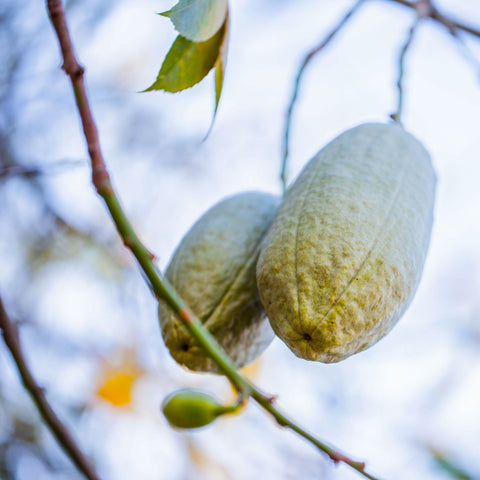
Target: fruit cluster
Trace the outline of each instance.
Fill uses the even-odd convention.
[[[325,362],[337,362],[374,344],[394,326],[411,302],[420,279],[431,233],[436,180],[428,151],[398,124],[363,124],[342,134],[326,146],[309,162],[282,199],[265,193],[249,192],[239,194],[221,201],[200,218],[183,238],[166,271],[166,276],[239,368],[254,360],[274,337],[272,329],[298,357]],[[217,371],[216,367],[166,305],[160,303],[159,315],[164,341],[177,363],[197,371]]]

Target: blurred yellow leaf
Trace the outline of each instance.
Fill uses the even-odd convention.
[[[97,391],[97,395],[101,398],[109,402],[115,406],[124,406],[130,404],[131,400],[131,389],[136,379],[133,375],[126,373],[121,373],[121,372],[109,378],[107,378]]]
[[[143,375],[143,371],[136,361],[135,353],[130,349],[117,352],[115,356],[118,361],[104,361],[100,369],[100,378],[96,392],[96,396],[101,399],[108,402],[116,407],[125,407],[130,405],[132,400],[132,390],[137,380]]]

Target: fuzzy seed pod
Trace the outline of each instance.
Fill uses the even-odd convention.
[[[342,360],[373,345],[395,325],[412,300],[420,279],[429,243],[432,224],[436,179],[429,155],[421,143],[397,124],[365,124],[345,132],[322,149],[307,165],[289,190],[263,242],[257,268],[257,280],[261,299],[275,333],[301,358],[331,363]]]
[[[246,192],[225,199],[214,206],[199,219],[185,236],[176,250],[166,271],[166,276],[189,306],[236,364],[240,367],[254,360],[268,345],[274,337],[258,295],[255,273],[261,239],[272,222],[279,203],[279,198],[268,194],[256,192]],[[166,304],[160,301],[159,316],[163,338],[173,358],[180,364],[193,370],[217,372],[217,367],[190,335]]]

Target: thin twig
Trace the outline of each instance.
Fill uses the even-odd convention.
[[[398,93],[397,110],[389,116],[396,122],[401,125],[401,119],[403,111],[403,95],[404,91],[403,86],[403,81],[405,70],[405,58],[413,40],[413,38],[420,22],[424,17],[430,13],[431,9],[431,5],[428,1],[424,2],[418,1],[416,10],[417,14],[413,23],[409,29],[406,39],[400,51],[398,63],[398,75],[396,84]]]
[[[310,50],[305,56],[296,75],[293,91],[287,111],[284,130],[282,156],[280,178],[282,185],[283,193],[285,193],[287,185],[287,164],[289,152],[289,141],[291,124],[293,111],[297,98],[301,81],[305,70],[307,66],[316,54],[323,50],[343,27],[355,12],[365,0],[357,0],[357,2],[352,6],[338,23],[319,44]]]
[[[6,311],[0,297],[0,329],[2,332],[5,343],[11,353],[25,388],[30,395],[43,419],[65,452],[71,459],[76,466],[84,475],[88,480],[99,480],[99,477],[85,455],[75,441],[67,427],[63,424],[47,400],[44,391],[36,382],[28,366],[22,350],[18,332],[16,326],[10,319]]]
[[[459,51],[463,56],[467,63],[468,63],[476,70],[477,81],[480,81],[480,61],[474,54],[460,34],[460,33],[454,26],[449,32],[449,33],[457,43]]]
[[[208,354],[239,392],[241,397],[251,396],[266,410],[272,414],[279,424],[289,427],[326,454],[335,462],[343,462],[356,470],[366,478],[377,480],[367,473],[362,462],[357,462],[317,439],[290,420],[274,407],[271,395],[265,395],[238,372],[236,366],[221,348],[213,337],[188,307],[169,282],[160,272],[154,263],[151,254],[139,239],[121,206],[112,186],[101,151],[96,125],[91,112],[84,81],[84,70],[76,59],[61,0],[47,0],[47,5],[51,20],[59,41],[64,61],[63,68],[71,80],[91,160],[92,172],[92,181],[100,195],[104,200],[119,233],[126,247],[130,249],[137,260],[147,279],[150,287],[158,299],[165,301],[199,344]]]
[[[462,22],[451,19],[450,17],[442,13],[434,6],[432,6],[432,9],[428,16],[430,18],[445,26],[448,29],[454,28],[465,32],[473,36],[480,38],[480,29],[468,25]],[[388,0],[410,8],[415,9],[416,7],[416,2],[405,0]]]
[[[35,166],[19,165],[17,164],[0,167],[0,179],[17,176],[20,176],[29,178],[60,173],[64,169],[74,168],[85,165],[85,162],[80,160],[64,161],[63,160],[52,163],[47,166],[41,165]]]
[[[370,480],[380,480],[365,471],[366,466],[364,462],[355,461],[342,453],[323,442],[298,425],[286,416],[274,406],[275,397],[264,395],[254,387],[250,395],[267,411],[271,414],[279,425],[290,429],[305,439],[316,447],[321,451],[327,454],[331,460],[335,463],[343,462],[359,473],[364,477]]]
[[[480,79],[480,60],[476,58],[460,35],[461,32],[472,35],[478,39],[480,39],[480,29],[455,20],[451,18],[437,9],[432,0],[429,0],[430,10],[426,16],[431,19],[439,23],[445,27],[458,44],[460,50],[467,61],[472,64],[477,71],[477,75]],[[406,0],[389,0],[414,9],[415,9],[418,2],[410,2]]]

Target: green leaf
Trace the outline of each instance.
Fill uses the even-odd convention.
[[[177,4],[170,10],[159,14],[170,18],[176,29],[183,37],[196,42],[202,42],[212,37],[224,24],[227,13],[228,0],[179,0]]]
[[[194,42],[180,35],[175,40],[170,50],[167,54],[155,82],[148,88],[144,91],[163,90],[170,92],[177,92],[191,87],[201,81],[215,65],[219,56],[225,31],[225,24],[213,37],[204,42]]]
[[[229,34],[229,19],[227,14],[225,21],[225,30],[220,48],[218,57],[215,64],[215,103],[214,120],[217,112],[220,99],[222,91],[227,59],[228,48]]]
[[[226,65],[227,59],[228,45],[229,35],[229,18],[227,12],[227,16],[225,20],[225,24],[224,28],[225,30],[222,42],[220,46],[219,53],[218,57],[215,63],[215,106],[213,115],[211,123],[206,135],[203,140],[206,140],[210,133],[213,127],[215,121],[223,86]]]

